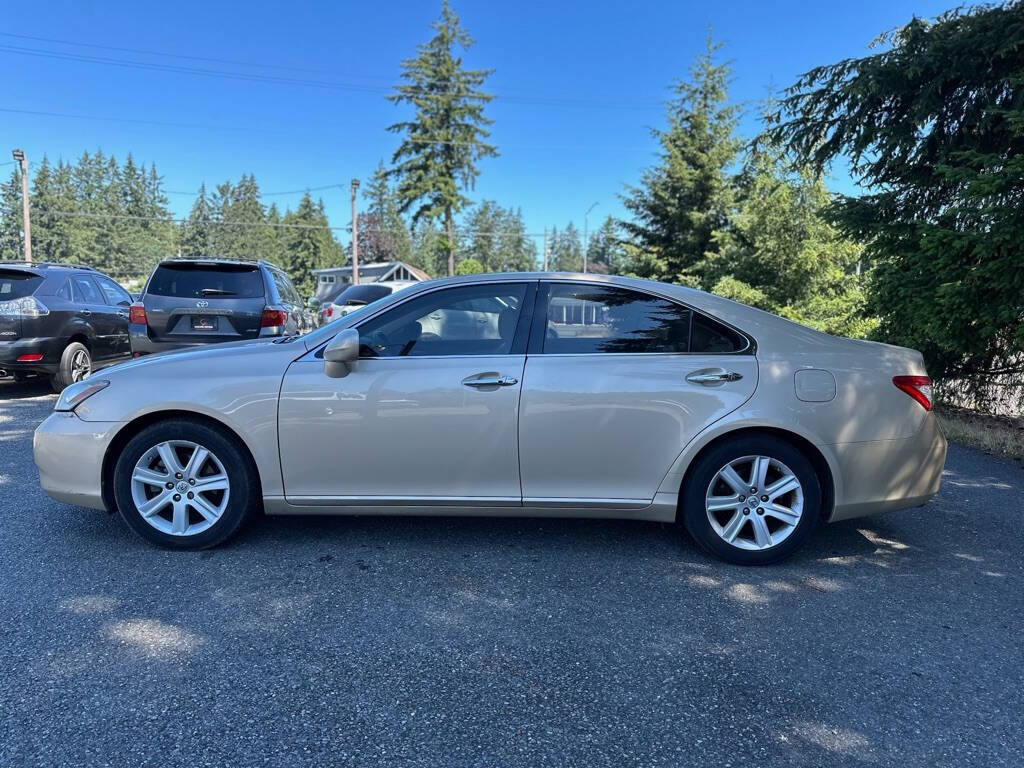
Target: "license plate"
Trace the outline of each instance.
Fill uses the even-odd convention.
[[[211,331],[216,329],[216,318],[197,316],[192,316],[192,329],[202,331]]]

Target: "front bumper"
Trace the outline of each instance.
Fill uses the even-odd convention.
[[[947,443],[934,413],[929,413],[918,433],[910,438],[837,444],[826,447],[833,452],[837,469],[836,501],[831,521],[853,518],[875,513],[920,506],[932,498],[939,490],[947,449]]]
[[[107,448],[120,426],[121,422],[85,422],[72,412],[55,412],[46,418],[35,431],[33,441],[34,460],[39,472],[41,488],[52,498],[65,503],[97,509],[105,509],[102,491],[102,465]]]

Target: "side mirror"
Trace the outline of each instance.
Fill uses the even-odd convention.
[[[334,378],[343,378],[350,372],[350,364],[358,359],[360,342],[358,330],[352,328],[348,328],[339,332],[328,344],[324,350],[325,372],[327,376]]]

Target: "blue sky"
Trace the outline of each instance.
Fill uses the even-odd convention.
[[[369,177],[380,159],[387,161],[399,140],[384,129],[406,113],[384,99],[406,58],[428,37],[441,2],[202,3],[58,2],[13,4],[5,10],[3,32],[44,39],[0,35],[0,60],[6,74],[0,108],[0,146],[22,146],[31,158],[74,159],[86,148],[156,163],[168,190],[193,193],[204,180],[209,185],[252,172],[266,194],[342,183],[345,188],[320,191],[334,226],[349,224],[348,179]],[[813,66],[868,53],[873,38],[915,16],[933,17],[952,5],[929,0],[833,2],[583,2],[453,0],[453,6],[477,42],[465,57],[468,65],[496,70],[488,85],[497,98],[488,109],[500,157],[484,161],[473,197],[522,208],[531,233],[572,221],[582,229],[584,211],[594,202],[591,229],[607,215],[624,214],[618,195],[653,162],[656,148],[648,129],[663,124],[663,103],[673,79],[685,75],[711,26],[735,69],[731,96],[748,110],[740,128],[745,136],[755,133],[757,102]],[[165,70],[169,67],[259,76],[258,81]],[[193,200],[189,195],[169,194],[173,212],[184,216]],[[300,194],[267,195],[265,202],[294,207]],[[837,171],[831,187],[850,191],[850,181]],[[152,51],[147,55],[87,45]],[[67,55],[117,62],[90,64]],[[267,77],[305,82],[266,82]]]

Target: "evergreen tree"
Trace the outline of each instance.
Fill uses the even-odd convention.
[[[615,220],[609,215],[598,230],[591,236],[587,251],[588,270],[600,274],[624,274],[628,268],[626,251],[622,243]]]
[[[579,232],[571,221],[563,232],[559,232],[557,228],[552,229],[549,241],[549,271],[561,271],[578,272],[582,270],[582,246]]]
[[[460,249],[459,259],[474,259],[479,262],[485,272],[529,271],[536,267],[536,246],[527,235],[521,210],[505,209],[492,201],[482,201],[465,219],[466,238]]]
[[[409,230],[401,216],[397,199],[387,177],[386,169],[380,163],[363,195],[369,204],[367,212],[358,214],[360,259],[368,263],[398,260],[408,262],[412,253],[412,240]]]
[[[864,315],[866,300],[856,266],[863,248],[840,235],[821,215],[831,199],[820,176],[805,168],[794,170],[779,148],[763,141],[748,154],[740,193],[742,204],[734,223],[734,235],[709,277],[715,278],[714,292],[831,333],[862,338],[877,324]]]
[[[197,197],[190,211],[188,218],[181,226],[179,242],[180,252],[183,257],[190,258],[215,257],[214,244],[215,239],[212,232],[214,228],[214,212],[206,190],[205,183],[200,186]]]
[[[448,275],[453,273],[455,260],[454,217],[469,201],[462,190],[473,187],[479,171],[477,165],[482,158],[498,155],[496,149],[485,142],[491,122],[484,114],[484,106],[493,97],[479,90],[491,71],[465,69],[456,48],[467,50],[473,42],[447,1],[443,1],[440,19],[432,25],[436,35],[428,42],[420,46],[416,57],[403,62],[402,82],[390,98],[394,104],[410,104],[415,110],[414,119],[393,124],[388,130],[406,135],[393,156],[391,174],[398,179],[397,193],[402,213],[412,211],[412,222],[441,220],[447,237]]]
[[[715,55],[720,47],[709,35],[705,51],[696,61],[689,80],[681,80],[674,87],[674,96],[667,108],[668,128],[652,132],[662,147],[660,163],[643,174],[641,187],[629,189],[622,199],[635,220],[622,222],[621,226],[638,248],[638,260],[632,267],[639,276],[711,288],[708,275],[727,241],[729,224],[734,204],[729,170],[738,155],[740,144],[734,133],[739,113],[739,107],[726,103],[730,66],[716,63]]]
[[[837,197],[828,215],[845,235],[863,241],[872,267],[870,293],[881,318],[880,338],[923,351],[931,376],[967,386],[972,403],[1013,393],[1024,402],[1024,268],[1024,102],[1021,84],[1024,80],[1024,4],[1017,2],[950,11],[932,22],[915,18],[885,38],[885,51],[812,69],[787,91],[772,136],[804,161],[820,169],[844,155],[867,194]]]
[[[295,286],[303,296],[313,295],[315,286],[312,270],[340,263],[343,258],[341,249],[330,230],[322,202],[314,203],[308,192],[303,195],[296,212],[289,211],[283,216],[282,225],[284,248],[282,265]]]
[[[22,191],[20,170],[16,166],[9,180],[0,186],[0,260],[22,260],[24,256],[24,247],[22,225],[22,202],[21,195]]]
[[[447,240],[430,222],[422,221],[413,228],[413,243],[412,252],[408,263],[424,271],[432,277],[436,277],[447,274],[448,255]]]

